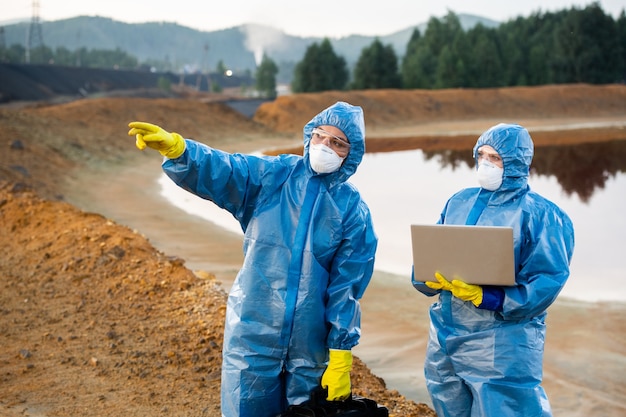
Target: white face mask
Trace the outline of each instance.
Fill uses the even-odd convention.
[[[331,173],[337,171],[343,163],[344,158],[339,157],[332,149],[323,144],[311,144],[309,150],[309,159],[311,167],[314,171],[320,174],[327,173]]]
[[[482,160],[479,164],[477,171],[477,175],[478,181],[481,187],[487,190],[491,191],[495,191],[501,186],[503,178],[503,168],[501,168],[491,162],[486,160]]]

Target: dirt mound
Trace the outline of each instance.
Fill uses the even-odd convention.
[[[366,121],[367,147],[368,152],[385,152],[419,148],[425,150],[471,149],[479,134],[491,126],[501,122],[521,124],[530,130],[536,146],[580,143],[604,140],[625,139],[624,118],[626,111],[626,85],[593,86],[589,85],[558,85],[559,86],[523,87],[499,89],[400,90],[339,91],[278,97],[275,101],[262,104],[254,115],[254,120],[277,131],[299,136],[304,125],[320,110],[340,100],[363,107]],[[286,153],[301,153],[301,141],[294,146],[278,148],[268,152],[272,154]],[[596,124],[578,124],[582,120],[596,120]]]
[[[141,235],[96,214],[84,213],[65,203],[44,201],[28,193],[8,193],[6,187],[0,193],[0,212],[3,219],[0,236],[2,320],[0,324],[3,349],[0,358],[3,370],[0,408],[38,410],[38,415],[93,416],[146,415],[219,415],[219,391],[211,388],[219,384],[225,294],[211,275],[197,277],[185,267],[183,260],[169,258],[155,250]]]
[[[253,119],[281,132],[301,132],[302,127],[320,110],[338,101],[344,101],[364,107],[368,136],[380,137],[383,130],[395,131],[401,128],[437,122],[463,121],[488,118],[502,121],[539,118],[568,118],[614,116],[623,116],[626,112],[626,85],[597,86],[578,84],[535,87],[522,87],[499,89],[396,90],[340,91],[282,96],[271,102],[261,105]]]

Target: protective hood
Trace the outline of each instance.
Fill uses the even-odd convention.
[[[533,142],[528,131],[520,125],[500,123],[484,132],[479,138],[473,149],[473,155],[477,166],[477,151],[481,146],[486,145],[493,147],[503,160],[504,172],[502,186],[495,192],[525,189],[528,182],[528,178],[534,150]]]
[[[323,125],[333,126],[339,129],[345,134],[351,145],[350,151],[343,164],[339,170],[330,174],[326,174],[333,183],[341,182],[345,181],[356,172],[357,168],[361,161],[365,152],[365,128],[363,111],[361,107],[352,105],[345,102],[338,102],[322,111],[306,124],[303,130],[305,164],[308,170],[315,174],[310,167],[309,158],[309,148],[313,128]]]

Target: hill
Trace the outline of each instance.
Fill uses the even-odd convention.
[[[241,262],[241,241],[178,211],[159,198],[154,181],[161,160],[153,154],[137,151],[126,133],[129,120],[149,120],[225,150],[247,152],[265,148],[296,148],[301,145],[301,120],[307,120],[332,101],[340,98],[364,106],[368,128],[368,150],[412,142],[423,147],[466,146],[469,137],[498,119],[515,117],[545,141],[563,141],[626,140],[623,116],[626,112],[626,86],[571,85],[520,89],[415,91],[337,92],[289,96],[261,106],[252,120],[209,97],[148,99],[127,97],[84,99],[53,105],[42,103],[18,107],[0,107],[0,147],[0,264],[0,365],[0,414],[10,416],[219,416],[219,374],[225,293],[222,283],[231,279]],[[550,345],[556,348],[547,371],[550,396],[570,407],[562,415],[615,417],[623,415],[624,383],[624,309],[618,306],[557,306],[551,314]],[[352,378],[354,391],[388,406],[394,416],[434,417],[429,407],[406,399],[357,359]],[[376,311],[387,324],[394,320],[395,307]],[[549,127],[592,124],[555,135]],[[205,268],[190,270],[185,264],[201,258]]]
[[[136,57],[142,62],[155,60],[171,62],[173,72],[177,72],[181,69],[206,71],[215,69],[220,61],[237,73],[254,72],[263,54],[267,53],[275,62],[285,69],[278,74],[279,82],[291,82],[291,71],[286,71],[302,60],[306,48],[313,43],[320,43],[323,38],[292,36],[268,26],[256,24],[248,24],[221,30],[206,32],[193,29],[170,22],[152,22],[137,24],[129,24],[98,16],[80,16],[73,18],[41,23],[45,46],[52,48],[64,47],[70,50],[83,48],[112,50],[119,48]],[[351,68],[356,62],[362,49],[372,43],[376,37],[354,35],[330,41],[336,53],[344,57]],[[414,28],[418,28],[423,34],[427,23],[423,22],[391,34],[378,36],[381,42],[392,45],[398,56],[402,56]],[[5,25],[4,29],[6,45],[24,44],[29,27],[29,21]],[[480,23],[488,27],[498,25],[495,21],[467,14],[458,14],[463,27],[468,28]]]

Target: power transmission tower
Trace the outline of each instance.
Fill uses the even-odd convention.
[[[30,63],[30,53],[32,49],[43,46],[43,39],[39,14],[39,0],[33,0],[32,6],[33,8],[33,12],[28,32],[27,33],[26,45],[25,58],[26,63]]]

